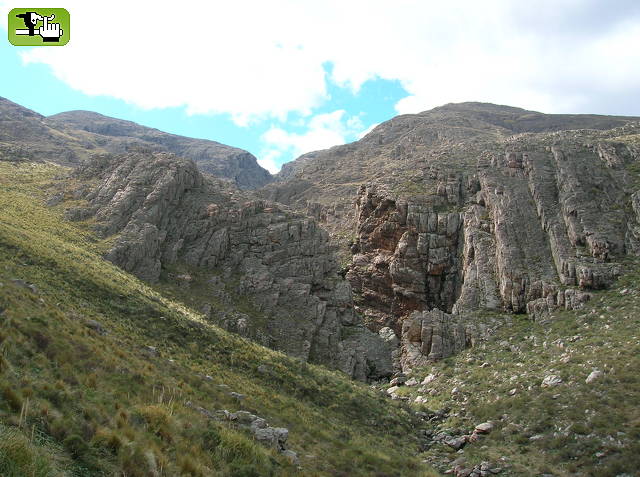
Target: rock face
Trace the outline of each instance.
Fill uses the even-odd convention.
[[[628,201],[624,191],[625,175],[621,166],[612,166],[636,155],[635,150],[619,146],[622,155],[607,162],[602,159],[602,145],[578,146],[568,141],[543,150],[531,139],[507,146],[505,152],[493,155],[486,163],[480,162],[473,174],[451,175],[433,185],[435,196],[445,198],[444,206],[425,198],[419,200],[377,192],[374,186],[362,187],[356,200],[357,238],[351,247],[353,261],[347,276],[359,298],[357,302],[375,325],[389,326],[402,333],[403,356],[415,356],[416,318],[405,319],[411,312],[440,308],[461,318],[479,309],[529,314],[536,319],[558,308],[578,309],[590,298],[587,290],[603,288],[612,283],[620,272],[619,260],[627,252],[634,252],[635,234],[628,224],[637,220],[634,216],[628,217],[620,205]],[[464,334],[445,332],[445,356],[465,346]],[[436,352],[422,343],[420,354],[432,358],[442,357],[439,344]],[[451,329],[465,329],[449,319]],[[403,358],[403,363],[420,361],[414,358]]]
[[[96,232],[103,237],[115,237],[112,248],[105,254],[107,259],[143,279],[153,282],[160,279],[164,269],[176,264],[183,264],[206,274],[206,283],[211,284],[211,299],[215,297],[214,289],[224,288],[235,297],[234,303],[246,298],[252,305],[252,316],[244,315],[245,327],[253,329],[252,338],[305,360],[340,368],[361,379],[374,378],[391,374],[390,353],[385,342],[376,334],[359,325],[354,312],[350,285],[338,275],[338,267],[327,234],[312,219],[289,212],[276,204],[256,200],[222,181],[202,175],[193,162],[165,153],[133,153],[115,157],[101,156],[77,169],[73,177],[82,184],[73,195],[86,201],[87,206],[67,209],[67,217],[72,220],[96,219]],[[189,274],[176,277],[187,288],[193,279]]]
[[[451,311],[461,283],[460,268],[458,263],[460,230],[462,221],[459,213],[436,212],[427,204],[395,200],[376,191],[375,187],[362,186],[356,203],[357,239],[350,249],[354,253],[352,264],[347,276],[354,290],[360,297],[359,303],[365,304],[370,320],[382,326],[396,325],[394,317],[403,316],[413,311],[437,307]]]
[[[464,323],[456,317],[444,313],[436,308],[430,311],[412,313],[402,324],[402,343],[401,368],[406,369],[426,364],[430,360],[438,360],[452,355],[461,351],[471,344],[471,334],[467,330]]]
[[[579,309],[590,297],[589,290],[608,287],[620,273],[623,256],[640,252],[640,185],[636,170],[640,156],[640,123],[637,119],[590,116],[545,115],[501,106],[468,103],[449,105],[416,115],[401,116],[377,127],[359,142],[307,155],[287,167],[275,182],[258,193],[285,202],[317,218],[341,247],[347,278],[353,289],[355,303],[370,330],[392,329],[401,343],[397,359],[404,370],[455,353],[482,337],[485,331],[478,317],[484,313],[524,313],[541,320],[557,309]]]

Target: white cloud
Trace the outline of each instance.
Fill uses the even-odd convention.
[[[359,136],[364,126],[358,116],[347,117],[345,110],[337,110],[330,113],[319,114],[310,118],[305,126],[305,133],[291,133],[280,127],[272,126],[261,138],[266,147],[261,156],[263,161],[274,165],[282,162],[284,157],[296,157],[305,153],[327,148],[344,143]]]
[[[23,53],[23,61],[48,64],[59,78],[85,94],[113,96],[148,109],[184,105],[193,113],[229,113],[239,125],[266,118],[284,119],[293,111],[309,117],[316,106],[328,100],[324,63],[333,63],[331,80],[357,91],[366,79],[398,79],[410,95],[397,104],[398,113],[416,112],[449,102],[476,100],[515,105],[547,112],[637,112],[640,108],[640,3],[635,0],[546,0],[532,3],[509,0],[462,0],[455,2],[416,0],[327,0],[322,2],[297,0],[226,2],[217,1],[153,2],[149,0],[104,3],[70,0],[64,3],[72,14],[71,42],[63,48],[34,48]],[[298,144],[302,138],[288,138]]]
[[[280,170],[281,166],[275,161],[281,156],[281,152],[276,150],[270,150],[265,153],[261,158],[257,160],[258,164],[267,170],[272,174],[276,174]]]

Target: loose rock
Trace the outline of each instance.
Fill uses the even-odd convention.
[[[95,320],[88,320],[85,322],[85,326],[96,331],[99,335],[104,335],[108,333],[106,329],[102,324]]]
[[[603,376],[603,372],[599,370],[593,370],[588,376],[585,381],[588,385],[589,384],[602,377]]]
[[[555,375],[549,375],[544,378],[541,384],[542,387],[553,387],[558,385],[562,383],[562,380],[559,376]]]

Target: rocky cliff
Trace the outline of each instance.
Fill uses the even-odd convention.
[[[84,201],[82,206],[68,207],[67,216],[70,220],[95,220],[94,230],[103,238],[114,237],[105,257],[125,270],[151,282],[162,280],[163,273],[175,266],[186,267],[191,273],[170,276],[169,280],[195,289],[193,274],[205,290],[201,292],[203,312],[216,322],[266,345],[303,359],[341,369],[359,379],[375,378],[391,374],[390,350],[382,339],[362,326],[354,313],[350,284],[339,276],[334,252],[326,233],[311,219],[292,212],[280,205],[252,198],[226,182],[200,174],[194,162],[166,153],[139,153],[98,157],[75,170],[73,180],[80,184],[71,191],[71,196]],[[247,300],[250,305],[246,314],[232,311]]]
[[[261,194],[287,203],[316,217],[342,247],[346,276],[353,289],[357,308],[373,331],[391,327],[401,343],[396,362],[404,368],[449,355],[466,346],[482,335],[482,321],[477,316],[484,313],[526,313],[538,319],[557,308],[576,309],[589,300],[589,290],[607,287],[618,277],[626,254],[637,254],[637,169],[640,158],[640,123],[638,119],[590,116],[546,115],[505,107],[472,103],[450,105],[417,115],[401,116],[381,125],[357,143],[315,153],[289,166],[278,182],[263,189]]]

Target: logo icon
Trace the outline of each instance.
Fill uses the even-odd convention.
[[[63,8],[14,8],[9,12],[8,25],[8,38],[10,43],[16,46],[59,46],[66,45],[69,40],[69,32],[70,16],[68,11]]]

